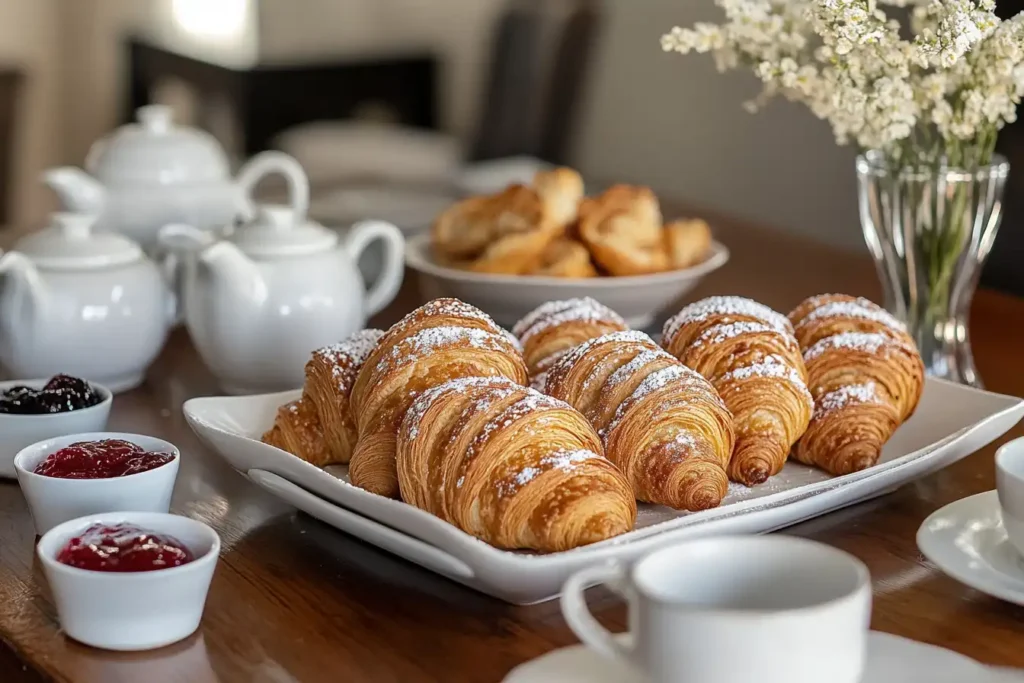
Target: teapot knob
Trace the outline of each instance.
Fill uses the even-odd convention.
[[[284,230],[294,226],[296,219],[295,211],[290,206],[280,205],[268,204],[258,206],[258,215],[257,222],[272,227],[277,230]]]
[[[97,217],[89,214],[68,212],[58,212],[53,215],[52,219],[54,223],[69,240],[81,240],[88,239],[91,234],[92,227]]]
[[[166,133],[171,127],[173,117],[171,107],[164,105],[146,105],[138,109],[136,113],[138,120],[146,130],[155,133]]]

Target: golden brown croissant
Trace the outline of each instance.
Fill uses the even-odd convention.
[[[908,342],[912,342],[903,323],[887,311],[867,299],[841,294],[825,294],[811,297],[800,304],[790,315],[790,319],[794,326],[796,338],[801,347],[806,349],[822,339],[840,332],[874,332],[890,335]]]
[[[637,512],[632,492],[624,477],[602,454],[600,441],[585,418],[566,404],[503,378],[459,378],[432,388],[419,397],[405,415],[397,440],[397,468],[403,500],[435,515],[496,547],[556,552],[607,539],[633,528]]]
[[[339,343],[316,350],[305,367],[305,377],[304,398],[314,406],[322,426],[327,447],[330,453],[329,460],[323,464],[348,464],[357,441],[356,422],[350,410],[349,398],[358,373],[363,363],[375,347],[384,333],[380,330],[368,329],[356,333]]]
[[[546,206],[549,214],[555,222],[565,227],[577,219],[579,201],[584,197],[584,183],[579,173],[571,168],[561,167],[536,173],[532,184]]]
[[[438,299],[427,304],[405,317],[385,334],[361,368],[350,397],[352,411],[357,420],[359,438],[350,463],[350,480],[354,485],[384,496],[397,497],[399,492],[395,463],[395,441],[398,427],[412,401],[423,391],[451,379],[472,376],[505,376],[520,384],[527,382],[527,371],[516,341],[509,333],[497,327],[490,318],[474,307],[453,299]]]
[[[597,197],[585,199],[585,204],[580,206],[580,214],[594,208],[620,210],[627,212],[636,219],[638,223],[648,229],[650,225],[661,227],[663,220],[658,199],[654,192],[648,187],[617,184],[610,187]],[[647,235],[645,241],[656,242],[659,237],[652,232]]]
[[[550,277],[577,278],[586,278],[597,277],[598,273],[591,261],[590,253],[582,243],[567,237],[561,237],[551,242],[540,255],[537,261],[527,270],[527,274]]]
[[[332,456],[326,445],[323,431],[315,408],[309,400],[304,397],[281,406],[278,410],[273,425],[260,439],[264,443],[276,447],[319,467],[329,464]]]
[[[735,444],[731,415],[711,384],[658,347],[646,334],[634,331],[611,333],[585,342],[571,349],[548,371],[545,392],[570,404],[588,418],[604,441],[606,455],[625,474],[638,500],[694,511],[718,506],[728,489],[727,468]]]
[[[543,304],[522,318],[513,328],[512,332],[519,340],[523,347],[524,356],[534,388],[543,389],[545,372],[569,349],[587,340],[617,331],[624,331],[629,328],[618,314],[592,298],[585,297],[559,301],[553,301]]]
[[[799,461],[839,475],[862,470],[877,463],[883,447],[898,426],[914,412],[923,389],[924,367],[915,345],[899,323],[870,302],[839,295],[812,297],[790,313],[798,337],[806,341],[803,354],[809,377],[809,387],[815,401],[815,409],[807,431],[792,454]]]
[[[664,226],[664,239],[669,261],[669,266],[674,269],[681,269],[690,267],[703,261],[711,246],[711,230],[705,221],[698,219],[691,220],[680,220],[669,223]]]
[[[669,262],[664,243],[660,209],[655,196],[649,189],[619,185],[611,188],[598,197],[586,199],[580,204],[578,229],[581,238],[590,250],[595,261],[610,274],[622,276],[645,274],[667,270]]]
[[[713,297],[689,305],[668,321],[664,327],[662,343],[672,355],[711,381],[733,415],[737,442],[729,468],[729,478],[749,486],[762,483],[782,469],[793,446],[807,428],[813,408],[813,400],[805,383],[806,373],[798,345],[784,316],[756,302],[739,297]]]
[[[548,244],[559,235],[564,226],[551,215],[549,206],[543,201],[536,190],[522,185],[512,185],[501,193],[490,197],[469,199],[455,204],[437,218],[432,229],[432,243],[438,260],[474,271],[504,274],[522,274],[537,262]]]
[[[464,199],[452,205],[437,217],[431,229],[431,240],[435,255],[440,261],[457,263],[474,259],[481,254],[493,237],[493,225],[489,220],[492,198],[488,196],[477,196]]]

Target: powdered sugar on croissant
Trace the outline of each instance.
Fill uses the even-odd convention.
[[[384,335],[359,372],[351,397],[353,414],[357,416],[359,438],[350,464],[350,478],[353,484],[382,495],[397,497],[399,492],[395,463],[395,442],[397,431],[406,411],[417,396],[434,386],[459,377],[480,377],[503,376],[521,385],[527,382],[527,371],[516,341],[479,310],[455,300],[441,299],[428,303],[399,322]]]
[[[794,450],[794,457],[804,463],[818,466],[833,474],[845,474],[867,468],[877,463],[883,447],[899,425],[914,412],[923,389],[924,365],[903,324],[879,306],[865,299],[839,294],[813,296],[801,303],[789,316],[802,347],[809,378],[809,387],[815,401],[815,409],[807,431]]]
[[[749,486],[759,484],[782,469],[793,445],[805,431],[810,420],[813,403],[805,382],[806,371],[792,326],[786,317],[764,305],[743,297],[717,296],[696,302],[685,307],[665,324],[662,341],[666,349],[688,366],[699,372],[711,381],[734,416],[737,439],[729,471],[730,478]]]
[[[513,328],[512,332],[521,342],[534,388],[542,389],[547,371],[565,352],[583,342],[611,332],[628,330],[625,321],[616,313],[606,306],[589,297],[583,297],[544,303],[523,317]]]
[[[409,408],[399,431],[397,446],[397,470],[403,499],[498,547],[531,549],[546,552],[560,551],[603,540],[632,529],[636,515],[636,505],[629,486],[621,473],[603,455],[599,439],[582,415],[563,402],[503,378],[459,378],[439,385],[422,394]]]
[[[719,505],[729,486],[726,471],[732,452],[734,439],[731,415],[710,383],[659,348],[647,335],[637,331],[613,332],[585,342],[568,351],[547,374],[546,392],[573,405],[590,420],[604,441],[606,454],[625,474],[638,500],[666,505],[677,509],[702,510]]]

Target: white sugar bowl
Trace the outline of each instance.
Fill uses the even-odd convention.
[[[183,317],[197,350],[226,392],[235,394],[273,392],[299,387],[303,382],[305,365],[313,350],[338,341],[365,326],[368,317],[383,309],[395,296],[402,282],[404,239],[398,227],[377,220],[355,224],[342,241],[338,233],[306,219],[304,211],[287,206],[260,206],[255,221],[242,226],[220,241],[187,226],[166,226],[161,232],[161,241],[168,249],[190,249],[195,255],[184,259]],[[359,254],[376,239],[384,244],[384,266],[376,281],[367,291],[357,266]]]
[[[85,170],[69,167],[51,169],[44,174],[44,181],[55,191],[66,210],[98,215],[97,230],[118,232],[136,241],[149,253],[153,253],[159,229],[170,223],[183,223],[207,230],[218,230],[230,224],[238,217],[252,217],[251,191],[262,178],[270,174],[282,175],[289,184],[307,181],[299,163],[284,153],[271,150],[255,156],[232,179],[227,154],[212,135],[199,129],[175,124],[170,107],[150,104],[137,110],[137,122],[124,125],[93,144],[86,159]]]
[[[106,386],[115,392],[131,389],[143,382],[145,371],[163,347],[175,311],[174,300],[158,267],[147,258],[139,246],[122,235],[93,233],[94,216],[60,212],[53,215],[50,226],[22,238],[11,251],[0,255],[0,362],[13,377],[48,377],[59,373],[71,374]]]

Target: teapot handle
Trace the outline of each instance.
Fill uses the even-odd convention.
[[[396,297],[404,277],[404,237],[400,230],[392,224],[382,221],[371,220],[359,222],[352,226],[344,243],[344,249],[350,257],[354,268],[361,254],[372,241],[380,238],[384,244],[384,258],[382,270],[376,281],[368,290],[365,297],[367,317],[373,316],[390,303]]]
[[[240,210],[244,219],[250,222],[255,216],[255,201],[252,195],[257,184],[268,175],[279,174],[287,181],[289,190],[289,205],[293,212],[297,222],[304,221],[308,212],[310,200],[310,190],[308,178],[300,163],[294,158],[282,152],[270,150],[260,153],[249,160],[240,170],[236,181],[240,194]]]

